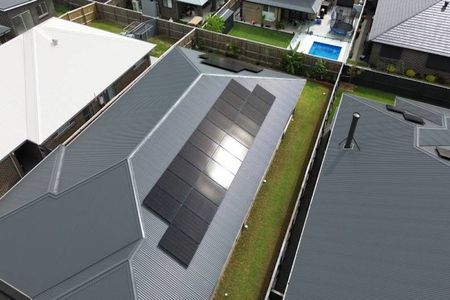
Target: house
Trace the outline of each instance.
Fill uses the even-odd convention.
[[[2,0],[0,3],[0,24],[11,29],[7,36],[10,38],[19,35],[33,27],[52,17],[55,12],[53,2],[52,0]]]
[[[0,195],[2,195],[39,162],[45,155],[67,139],[87,120],[150,65],[148,53],[155,45],[56,18],[52,18],[0,46],[0,90],[2,91],[0,117]]]
[[[227,71],[229,59],[205,61],[195,50],[174,48],[148,70],[93,122],[69,144],[59,146],[0,200],[0,280],[12,290],[18,290],[34,299],[210,299],[242,226],[245,218],[289,122],[306,80],[244,64],[244,70]],[[233,60],[232,68],[240,65]]]
[[[10,32],[12,30],[8,27],[1,25],[0,26],[0,44],[1,44],[7,41],[8,40],[7,36]]]
[[[179,20],[187,24],[192,18],[196,16],[205,17],[216,10],[219,6],[226,1],[220,0],[158,0],[158,5],[160,16],[167,19]],[[142,4],[143,3],[150,0],[142,0]]]
[[[320,9],[322,1],[320,0],[243,0],[242,7],[241,19],[246,22],[261,24],[264,15],[264,24],[273,25],[279,22],[290,23],[297,23],[302,20],[306,20],[315,19]]]
[[[412,69],[422,78],[429,74],[438,75],[444,83],[450,81],[450,33],[448,29],[450,25],[450,8],[447,1],[437,0],[412,0],[408,1],[396,0],[379,0],[368,40],[373,44],[370,56],[370,64],[378,68],[386,69],[388,65],[393,65],[397,73],[405,73],[407,69]]]
[[[448,282],[450,271],[450,206],[448,181],[450,177],[450,110],[397,97],[395,106],[387,106],[345,94],[337,113],[298,247],[294,266],[291,272],[285,299],[447,299],[450,289]]]

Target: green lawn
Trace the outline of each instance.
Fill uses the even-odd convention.
[[[261,299],[266,291],[271,275],[287,226],[298,192],[298,184],[302,181],[316,136],[322,120],[322,116],[328,102],[327,98],[331,92],[329,87],[321,84],[308,81],[297,105],[294,115],[294,120],[290,125],[285,137],[280,146],[266,178],[267,182],[263,185],[258,194],[248,219],[249,228],[244,231],[238,241],[218,287],[215,299]],[[226,298],[225,293],[229,294]]]
[[[94,20],[88,24],[89,26],[107,31],[115,33],[120,33],[123,31],[124,27],[116,23],[106,20]]]
[[[159,57],[171,47],[175,42],[174,40],[163,36],[155,36],[148,39],[148,42],[155,44],[156,44],[156,46],[150,53],[150,55],[155,57]]]
[[[55,11],[56,16],[60,16],[70,11],[70,7],[67,5],[59,3],[55,3],[54,1],[54,5]]]
[[[288,47],[294,35],[283,32],[278,31],[240,23],[235,23],[229,34],[230,35],[247,39],[267,44],[284,48]]]
[[[350,94],[371,100],[385,104],[389,104],[393,105],[395,100],[395,95],[391,93],[386,92],[379,90],[364,87],[349,85],[344,85],[346,86],[341,86],[338,90],[336,94],[336,99],[333,104],[331,111],[331,116],[335,116],[334,115],[340,103],[341,97],[344,92]],[[332,119],[330,117],[330,122]]]

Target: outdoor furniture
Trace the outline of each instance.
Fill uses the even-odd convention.
[[[194,16],[196,17],[193,17],[191,21],[187,24],[190,25],[191,25],[196,27],[200,25],[202,23],[203,19],[203,18],[199,16]]]

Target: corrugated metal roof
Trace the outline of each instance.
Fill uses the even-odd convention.
[[[4,196],[0,203],[13,203],[17,194],[24,199],[4,211],[14,211],[0,220],[0,229],[2,233],[19,231],[25,237],[32,232],[34,240],[19,239],[0,251],[4,259],[16,255],[11,251],[27,243],[31,244],[29,260],[20,261],[17,255],[7,264],[0,259],[0,264],[7,267],[0,271],[0,275],[17,287],[43,299],[67,294],[83,282],[96,282],[109,269],[116,267],[127,259],[139,239],[139,246],[130,260],[132,281],[136,289],[136,297],[140,299],[189,299],[208,298],[212,292],[258,186],[304,84],[304,80],[291,78],[280,73],[268,72],[276,76],[267,78],[264,71],[251,77],[234,73],[224,73],[213,67],[209,73],[200,72],[201,64],[187,57],[201,54],[192,50],[175,48],[154,66],[76,139],[47,158],[9,193]],[[156,246],[168,226],[140,204],[148,192],[195,129],[232,78],[250,89],[259,84],[277,97],[250,150],[189,267],[185,269]],[[48,269],[50,275],[42,280],[30,282],[36,271]],[[52,234],[45,236],[45,254],[39,239],[52,223]],[[7,244],[15,237],[4,233],[0,238],[0,244]],[[39,226],[32,227],[22,220],[35,220]],[[37,220],[53,210],[51,216],[41,223]],[[50,256],[59,258],[60,264],[47,261]],[[45,211],[37,209],[40,203],[47,204]],[[101,291],[95,289],[81,292],[97,293]],[[26,218],[18,218],[19,213],[27,213]],[[81,272],[71,279],[68,274]],[[75,264],[84,270],[73,270]],[[114,251],[122,251],[124,255],[116,255]],[[146,237],[140,240],[141,229]],[[28,272],[30,268],[30,273],[21,278],[20,274]],[[87,242],[89,247],[79,249]],[[42,194],[45,199],[35,199]],[[51,190],[56,196],[46,193]],[[130,288],[127,282],[123,289]],[[134,215],[129,211],[134,207]],[[103,282],[94,286],[101,287]]]
[[[314,14],[318,12],[320,8],[321,2],[320,0],[250,0],[249,2],[259,3],[260,4],[274,6],[292,10],[305,12],[309,13]]]
[[[344,95],[334,126],[300,243],[294,268],[289,282],[286,299],[447,299],[450,292],[448,281],[450,274],[450,217],[450,209],[448,181],[450,177],[450,167],[441,160],[417,147],[416,140],[418,126],[402,119],[399,114],[389,112],[381,105]],[[361,115],[354,137],[362,150],[344,151],[338,142],[346,138],[354,111]]]
[[[0,1],[0,10],[2,11],[6,11],[15,7],[21,6],[26,4],[36,2],[36,0],[4,0]]]
[[[450,56],[450,32],[448,29],[450,26],[450,6],[443,12],[442,8],[444,1],[440,0],[411,0],[407,1],[399,0],[379,0],[371,31],[369,35],[369,40],[385,44],[446,56]]]

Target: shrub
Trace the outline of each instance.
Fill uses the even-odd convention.
[[[397,72],[397,69],[395,65],[391,64],[389,64],[388,66],[387,64],[386,71],[389,73],[393,74]]]
[[[303,54],[298,52],[297,50],[298,50],[300,44],[298,43],[294,48],[290,47],[288,51],[283,55],[281,63],[284,70],[288,73],[293,74],[297,74],[301,73],[303,65],[304,58]]]
[[[239,49],[236,45],[232,44],[228,44],[226,45],[227,49],[225,55],[229,57],[236,58],[239,56]]]
[[[221,17],[217,16],[209,16],[208,18],[207,16],[206,22],[204,28],[205,29],[210,31],[222,33],[225,28],[225,23],[223,19]]]
[[[310,76],[315,79],[323,80],[327,74],[328,73],[328,69],[325,61],[321,59],[320,59],[316,61],[314,65],[310,68],[309,73]]]
[[[428,82],[433,83],[437,81],[438,80],[438,76],[431,74],[429,74],[425,76],[425,80]]]
[[[415,78],[417,74],[415,70],[411,69],[407,69],[409,70],[406,70],[405,74],[406,76],[411,78]]]
[[[275,24],[275,28],[278,30],[283,29],[285,28],[284,23],[281,21],[277,21]]]

